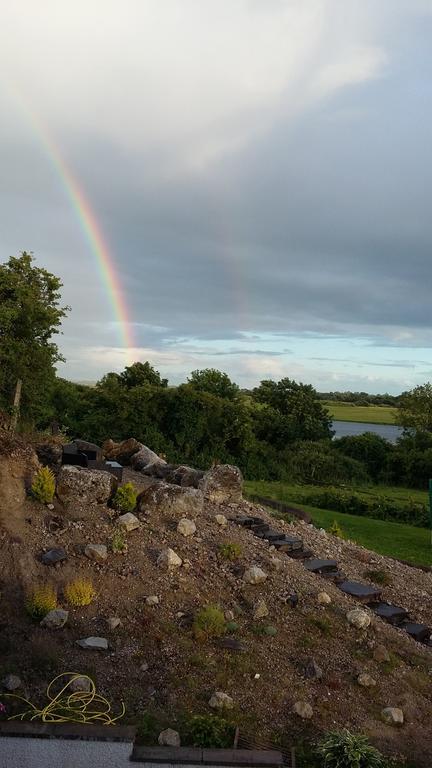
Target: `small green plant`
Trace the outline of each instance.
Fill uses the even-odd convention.
[[[114,532],[111,541],[111,549],[113,553],[118,553],[122,554],[126,553],[128,548],[127,541],[125,534],[123,530],[118,527]]]
[[[55,477],[52,471],[49,467],[41,467],[36,474],[32,482],[31,491],[34,498],[41,503],[47,504],[51,503],[54,497],[55,489]]]
[[[229,542],[219,545],[219,555],[224,559],[231,561],[235,561],[241,556],[242,552],[242,548],[236,543]]]
[[[125,513],[127,512],[131,512],[136,508],[137,493],[132,482],[127,482],[116,490],[111,502],[114,509]]]
[[[336,520],[335,519],[330,527],[329,526],[328,532],[332,535],[339,538],[345,538],[345,535],[342,528]]]
[[[329,636],[333,635],[333,630],[332,625],[329,619],[325,617],[321,617],[313,617],[309,619],[310,624],[319,629],[322,634]]]
[[[92,582],[90,580],[83,578],[77,578],[65,585],[64,592],[67,601],[74,607],[80,607],[88,605],[92,602],[96,595]]]
[[[391,584],[391,578],[389,574],[385,571],[381,570],[369,570],[364,573],[364,576],[371,581],[378,584],[387,585]]]
[[[207,640],[219,637],[226,632],[226,624],[223,612],[217,605],[208,605],[200,610],[195,616],[193,624],[193,634],[197,640]]]
[[[52,585],[46,584],[40,584],[33,587],[26,597],[25,606],[28,613],[32,618],[40,620],[44,618],[49,612],[57,607],[57,594],[55,589]]]
[[[198,715],[188,718],[182,729],[184,741],[194,747],[209,748],[227,748],[232,747],[233,743],[235,727],[222,718],[214,715]]]
[[[160,724],[155,714],[149,711],[145,711],[142,715],[138,723],[137,730],[137,739],[138,743],[147,746],[152,746],[158,743],[158,735],[160,731]]]
[[[317,752],[322,761],[322,768],[385,768],[386,761],[382,754],[370,744],[368,740],[365,736],[353,734],[347,730],[343,730],[339,732],[330,732],[320,743],[317,748]]]

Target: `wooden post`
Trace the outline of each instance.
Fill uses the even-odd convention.
[[[13,404],[13,410],[11,419],[10,424],[10,428],[13,434],[16,429],[18,421],[19,411],[21,397],[22,385],[22,380],[18,378],[16,385]]]

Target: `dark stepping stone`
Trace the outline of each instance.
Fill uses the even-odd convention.
[[[236,517],[230,518],[231,521],[243,527],[250,527],[255,524],[263,523],[264,522],[261,518],[249,516],[240,516]]]
[[[312,558],[314,559],[307,560],[304,564],[305,568],[311,572],[320,574],[333,572],[331,573],[337,572],[337,560],[332,560],[318,559]]]
[[[406,609],[383,602],[375,604],[371,603],[369,606],[374,612],[379,617],[385,621],[393,625],[398,625],[408,618],[408,612]]]
[[[45,565],[54,565],[67,559],[67,555],[64,548],[57,548],[55,549],[51,549],[41,555],[41,560]]]
[[[426,625],[408,621],[402,623],[400,628],[405,630],[412,638],[419,642],[424,643],[428,643],[431,637],[432,633],[432,629]]]
[[[354,597],[360,601],[366,603],[379,601],[381,596],[381,590],[371,585],[353,581],[346,580],[338,583],[337,585],[339,589],[345,593]]]
[[[270,526],[264,522],[260,523],[250,526],[250,530],[257,536],[261,537],[262,538],[267,531],[270,531]]]
[[[302,548],[299,549],[295,550],[294,550],[289,553],[289,556],[293,559],[309,559],[311,558],[313,554],[311,550],[306,550]]]
[[[303,546],[303,541],[295,537],[286,535],[276,540],[272,540],[271,544],[279,551],[290,553],[297,550],[297,551],[302,550]]]
[[[328,580],[332,580],[336,582],[341,582],[346,581],[346,575],[341,572],[342,571],[337,570],[335,571],[324,572],[320,574],[321,577]]]
[[[257,536],[266,540],[271,541],[283,538],[283,534],[267,526],[267,530],[264,530],[257,533]]]
[[[247,652],[247,646],[239,640],[235,638],[223,638],[218,641],[219,648],[220,647],[227,650],[239,652]]]
[[[314,659],[308,659],[304,665],[303,670],[304,677],[307,679],[321,679],[323,675],[323,671],[317,664]]]

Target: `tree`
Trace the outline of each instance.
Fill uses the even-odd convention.
[[[227,374],[211,367],[206,369],[198,370],[193,371],[188,379],[188,384],[198,391],[205,392],[224,399],[234,400],[240,391],[238,385],[231,381]]]
[[[406,430],[415,430],[419,432],[432,432],[432,384],[428,382],[409,391],[403,392],[400,398],[397,417],[397,423]]]
[[[7,263],[0,265],[0,407],[9,410],[17,380],[22,379],[21,414],[27,422],[33,423],[46,414],[50,389],[53,384],[55,376],[55,364],[63,359],[56,344],[52,341],[52,337],[59,332],[62,319],[70,308],[60,306],[62,284],[59,278],[42,268],[36,267],[32,253],[23,252],[20,257],[11,257]]]
[[[366,432],[359,435],[345,436],[338,439],[333,442],[334,448],[344,455],[361,462],[365,465],[371,477],[376,481],[382,476],[386,469],[389,455],[393,450],[391,443],[381,436],[370,432]]]
[[[263,380],[258,387],[252,391],[252,396],[257,402],[267,404],[284,417],[284,432],[286,439],[292,441],[297,439],[310,440],[318,440],[331,437],[331,420],[327,411],[318,399],[317,394],[313,386],[295,382],[286,377],[277,382],[270,380]]]
[[[147,361],[144,363],[140,362],[136,362],[131,365],[126,367],[124,371],[119,376],[119,381],[120,385],[128,389],[130,389],[147,384],[156,387],[167,387],[168,383],[168,379],[162,379],[159,372]]]

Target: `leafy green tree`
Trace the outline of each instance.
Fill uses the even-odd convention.
[[[269,405],[285,418],[284,425],[284,433],[289,441],[300,439],[305,440],[318,440],[331,437],[331,420],[326,410],[318,399],[317,393],[312,386],[296,382],[286,377],[277,382],[270,380],[263,380],[258,387],[252,391],[252,396],[257,402]]]
[[[397,423],[406,430],[414,429],[419,432],[432,432],[432,384],[428,382],[409,391],[404,392],[400,397],[397,418]]]
[[[212,368],[197,370],[193,371],[188,379],[189,385],[198,391],[205,392],[218,397],[231,400],[235,399],[239,393],[239,389],[238,385],[231,381],[227,374]]]
[[[55,364],[63,359],[57,346],[52,339],[54,335],[60,332],[60,325],[69,308],[60,306],[62,284],[59,278],[42,268],[35,266],[32,254],[24,252],[18,257],[11,257],[8,262],[0,265],[0,407],[7,411],[12,403],[13,395],[17,380],[22,379],[21,414],[25,421],[32,422],[47,416],[48,400],[55,376]]]
[[[334,441],[332,446],[343,455],[361,462],[366,466],[369,474],[374,480],[379,480],[386,468],[389,455],[393,451],[393,446],[384,438],[372,432],[366,432],[362,434],[353,436],[345,436]]]
[[[147,361],[144,363],[140,362],[136,362],[131,365],[126,367],[124,371],[119,376],[120,385],[128,389],[145,385],[148,385],[156,387],[167,387],[168,383],[168,379],[162,379],[159,372]]]

